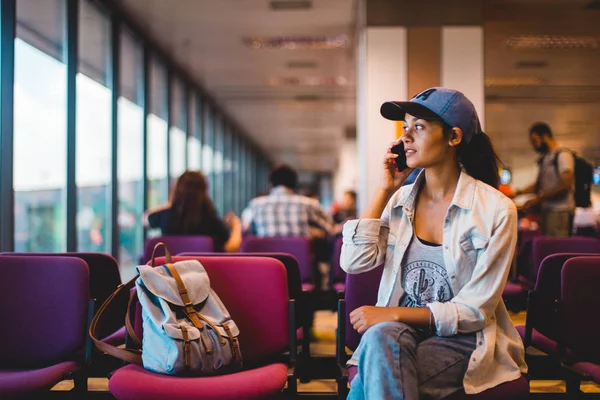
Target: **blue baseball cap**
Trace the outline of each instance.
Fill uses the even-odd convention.
[[[406,113],[425,119],[441,119],[452,127],[457,127],[461,129],[463,133],[463,137],[468,144],[473,136],[482,132],[481,125],[475,108],[472,102],[462,93],[456,90],[440,87],[435,87],[426,90],[414,96],[411,100],[406,102],[396,101],[385,102],[381,107],[380,111],[382,116],[387,119],[397,121],[404,120]]]

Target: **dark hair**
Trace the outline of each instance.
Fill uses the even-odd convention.
[[[457,160],[464,168],[469,175],[497,189],[499,186],[499,168],[501,163],[493,147],[490,137],[484,133],[481,132],[472,136],[469,142],[463,139],[456,149]],[[452,127],[443,121],[442,122],[444,136],[449,138],[452,133]]]
[[[530,134],[535,133],[541,136],[546,135],[549,137],[553,137],[552,132],[550,127],[547,123],[543,122],[535,122],[530,128]]]
[[[357,194],[356,191],[352,190],[346,190],[345,193],[349,195],[355,202],[357,198]]]
[[[211,218],[216,218],[217,214],[208,193],[208,184],[206,178],[202,173],[194,171],[186,171],[179,177],[171,194],[171,212],[167,230],[170,232],[176,232],[180,234],[192,234],[196,232],[201,224]]]
[[[270,176],[270,182],[273,187],[280,186],[284,186],[291,189],[295,189],[298,183],[298,175],[295,169],[294,170],[291,166],[282,164],[276,167],[271,171]]]

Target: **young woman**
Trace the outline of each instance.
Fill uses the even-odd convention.
[[[204,235],[212,237],[216,251],[234,252],[238,250],[242,242],[241,223],[238,217],[233,213],[229,213],[222,222],[218,217],[216,211],[208,193],[208,186],[206,178],[200,172],[192,171],[186,171],[179,178],[173,190],[168,204],[146,212],[146,218],[147,225],[153,228],[160,228],[163,235]]]
[[[349,399],[442,399],[462,389],[469,394],[478,393],[502,383],[517,379],[527,371],[522,342],[512,323],[501,298],[509,270],[517,236],[517,214],[514,204],[498,190],[498,160],[488,136],[483,133],[474,105],[460,92],[444,88],[432,88],[416,96],[409,102],[389,102],[382,105],[381,112],[386,119],[404,121],[404,135],[389,147],[383,162],[383,179],[380,187],[360,219],[347,222],[344,227],[341,266],[347,273],[361,273],[385,264],[376,306],[364,306],[350,312],[350,320],[356,330],[364,335],[349,364],[358,365],[358,374],[351,384]],[[402,141],[409,169],[399,172],[391,148]],[[414,168],[423,168],[414,183],[400,188]]]

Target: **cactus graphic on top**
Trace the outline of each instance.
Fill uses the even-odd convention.
[[[424,269],[421,269],[419,273],[419,280],[418,282],[414,282],[413,287],[413,292],[416,298],[416,303],[420,305],[421,303],[422,305],[422,296],[425,292],[429,286],[429,282],[426,278],[426,273]]]

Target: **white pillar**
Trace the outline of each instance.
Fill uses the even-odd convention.
[[[400,27],[373,27],[363,29],[359,37],[359,43],[357,55],[357,102],[358,188],[358,210],[359,214],[364,210],[367,204],[374,194],[381,180],[382,158],[389,143],[394,140],[396,133],[396,126],[394,122],[384,119],[379,112],[381,104],[388,100],[407,100],[407,41],[406,28]]]
[[[483,128],[485,129],[485,110],[484,63],[483,26],[465,26],[463,27],[442,27],[441,86],[458,90],[462,92],[472,101],[475,106]]]
[[[334,201],[340,201],[344,192],[348,190],[357,190],[357,174],[358,170],[357,161],[357,142],[355,138],[344,139],[340,149],[338,166],[334,176],[334,186],[333,191]]]

